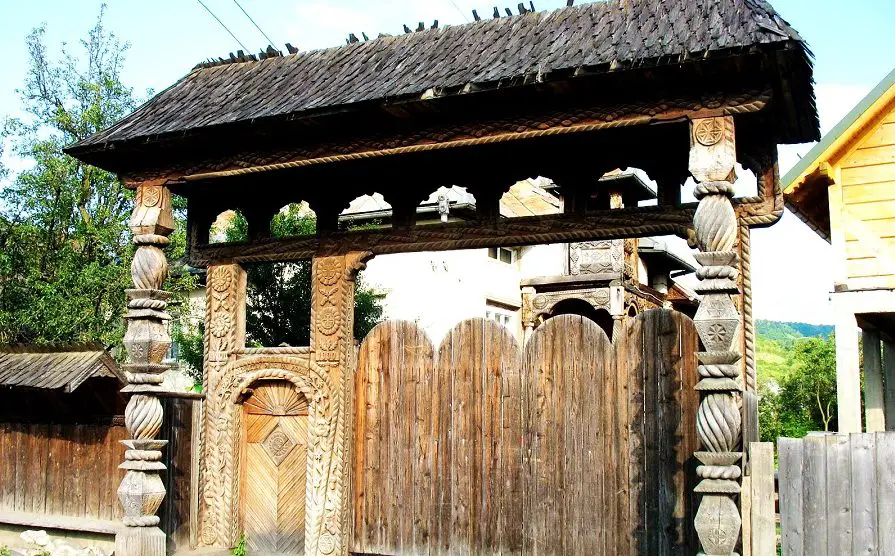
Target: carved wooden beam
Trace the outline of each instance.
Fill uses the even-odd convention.
[[[738,221],[731,198],[734,192],[736,153],[733,117],[719,117],[694,120],[691,125],[690,171],[696,181],[694,196],[700,200],[694,219],[695,237],[700,252],[694,255],[701,266],[696,273],[700,282],[695,289],[704,296],[693,320],[706,351],[698,353],[700,382],[695,386],[702,396],[695,423],[703,451],[694,454],[701,464],[695,470],[701,481],[694,490],[702,495],[694,524],[705,556],[732,556],[739,536],[741,517],[734,498],[740,491],[741,468],[737,463],[741,460],[742,419],[738,403],[741,371],[741,320],[731,295],[738,293],[738,254],[735,249],[738,231]]]
[[[190,245],[190,264],[197,266],[206,266],[217,261],[253,262],[301,260],[319,256],[327,256],[354,251],[365,251],[374,254],[384,254],[419,251],[436,251],[480,248],[492,246],[511,246],[638,237],[674,234],[686,238],[695,211],[693,206],[678,207],[641,207],[593,212],[585,216],[558,215],[515,218],[486,223],[464,222],[397,229],[332,233],[324,237],[312,236],[244,243]]]

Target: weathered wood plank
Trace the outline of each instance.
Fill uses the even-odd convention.
[[[853,434],[848,436],[850,457],[851,492],[852,522],[853,529],[852,540],[852,554],[876,554],[878,549],[877,528],[877,512],[878,498],[875,468],[875,436],[871,434]]]
[[[750,447],[751,463],[751,541],[753,556],[776,556],[776,528],[774,496],[774,449],[772,443],[762,442],[753,442]]]
[[[848,554],[852,546],[852,516],[851,477],[849,455],[849,435],[836,435],[826,436],[825,454],[826,458],[826,486],[826,503],[827,549],[829,554]]]
[[[803,512],[804,504],[803,475],[804,463],[804,444],[801,439],[782,438],[778,439],[779,458],[779,493],[782,537],[781,544],[783,556],[800,556],[804,554],[804,533],[805,517]]]
[[[15,453],[16,449],[13,429],[14,424],[4,422],[0,424],[0,469],[3,479],[0,483],[0,509],[11,511],[15,509],[15,474],[16,460]]]
[[[30,462],[28,457],[29,443],[29,439],[27,433],[27,425],[19,424],[15,424],[16,460],[15,487],[15,510],[25,512],[29,505],[28,500],[28,473]]]
[[[804,446],[802,477],[803,523],[803,545],[805,554],[827,554],[829,528],[827,522],[826,442],[824,437],[808,437],[803,440]]]
[[[879,554],[895,554],[895,465],[895,432],[875,433],[876,463],[876,472],[878,504],[877,508],[878,522],[877,526]]]

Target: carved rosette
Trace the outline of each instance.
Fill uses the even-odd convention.
[[[700,252],[694,255],[701,267],[697,272],[699,283],[695,290],[702,294],[702,301],[693,321],[706,351],[698,353],[700,380],[695,388],[702,394],[695,425],[703,450],[694,455],[703,464],[697,467],[697,475],[701,480],[694,491],[703,494],[695,519],[695,526],[704,554],[708,556],[732,555],[739,538],[741,519],[734,498],[740,491],[741,470],[738,463],[741,458],[742,420],[738,398],[741,381],[741,318],[731,295],[739,293],[738,274],[739,258],[735,248],[738,235],[738,224],[731,198],[734,193],[736,154],[732,116],[693,120],[691,127],[690,171],[697,183],[693,194],[700,201],[694,217],[695,240]]]
[[[351,393],[353,389],[353,333],[355,277],[372,254],[355,252],[345,255],[314,258],[312,274],[313,278],[311,324],[311,338],[312,358],[317,365],[327,370],[333,393],[329,408],[330,414],[326,421],[331,429],[332,439],[327,456],[319,459],[319,464],[326,467],[315,474],[323,481],[320,485],[312,483],[309,491],[316,491],[314,514],[319,521],[309,525],[305,540],[305,552],[310,555],[348,555],[350,507],[348,487],[349,482]]]
[[[163,410],[158,394],[162,380],[161,373],[169,367],[163,361],[171,343],[167,330],[168,315],[165,311],[170,294],[161,290],[168,273],[168,265],[163,249],[168,243],[168,236],[173,230],[170,193],[166,187],[155,185],[139,185],[136,194],[136,205],[129,223],[136,249],[131,268],[134,288],[126,291],[128,300],[127,325],[124,341],[128,361],[124,366],[129,383],[123,390],[131,395],[125,410],[125,424],[131,439],[121,442],[126,446],[125,461],[118,467],[127,471],[117,492],[124,511],[123,521],[127,529],[116,537],[116,555],[161,556],[165,554],[165,535],[158,527],[160,520],[156,513],[165,495],[165,488],[159,473],[165,469],[161,450],[168,442],[157,439],[163,420]]]

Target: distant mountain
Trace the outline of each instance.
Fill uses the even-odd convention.
[[[759,376],[778,380],[786,374],[792,365],[791,358],[793,347],[797,340],[810,337],[819,337],[828,338],[833,332],[833,325],[816,325],[804,323],[757,320],[756,325],[757,337],[756,356]]]
[[[767,339],[776,341],[782,345],[787,346],[791,345],[795,339],[806,337],[820,337],[827,338],[833,333],[834,327],[831,325],[819,325],[795,322],[786,322],[762,320],[756,321],[756,330],[759,335]]]

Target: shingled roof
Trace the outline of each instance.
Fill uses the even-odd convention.
[[[62,347],[28,346],[10,346],[0,347],[0,386],[10,386],[49,389],[62,389],[69,394],[87,379],[95,377],[117,377],[124,385],[126,381],[124,375],[106,350],[99,346],[84,345]]]
[[[366,102],[387,102],[567,79],[580,70],[590,74],[659,66],[747,52],[756,47],[777,48],[795,46],[797,58],[806,65],[810,91],[810,55],[797,32],[763,0],[609,0],[544,12],[536,12],[360,42],[335,48],[271,57],[263,60],[200,66],[115,125],[72,146],[70,153],[90,152],[128,141],[151,141],[167,135],[225,124],[268,118],[299,118],[321,114]],[[807,113],[816,115],[811,97]]]

